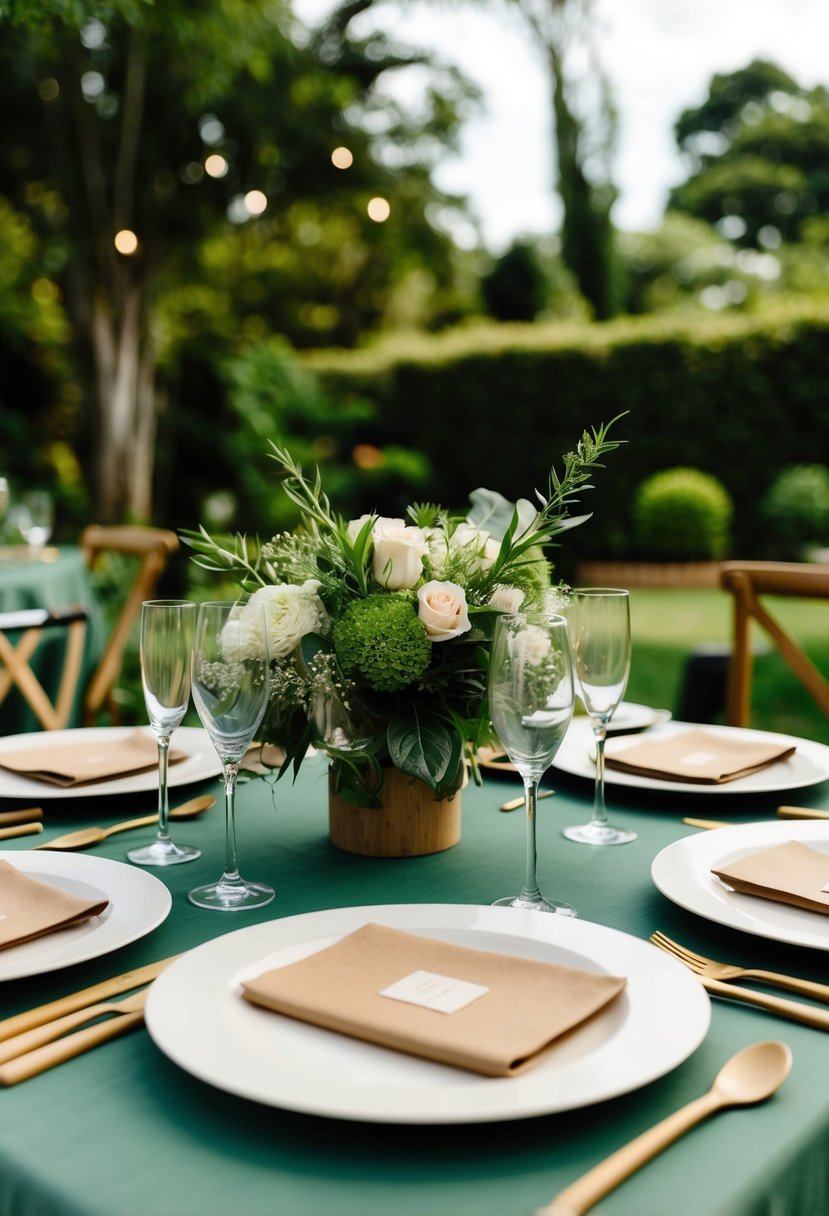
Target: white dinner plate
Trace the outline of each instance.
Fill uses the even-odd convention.
[[[172,898],[166,885],[145,870],[106,858],[47,851],[9,851],[0,852],[0,857],[29,877],[84,898],[109,900],[109,905],[102,914],[78,925],[45,935],[32,941],[0,950],[0,981],[34,976],[98,957],[145,936],[165,920],[172,906]]]
[[[158,785],[158,771],[154,768],[139,773],[71,788],[58,787],[23,777],[0,768],[0,798],[34,800],[94,797],[157,791]],[[186,752],[186,758],[169,766],[168,785],[173,788],[216,777],[221,771],[220,762],[206,732],[202,728],[179,727],[172,736],[171,750]],[[57,745],[118,741],[134,733],[136,728],[129,726],[84,728],[49,732],[48,739]],[[33,732],[0,739],[0,759],[4,752],[43,747],[44,732]]]
[[[783,821],[737,825],[699,833],[680,839],[661,851],[653,861],[651,873],[654,884],[672,902],[709,920],[762,937],[797,945],[829,951],[829,915],[731,891],[710,873],[712,868],[728,864],[752,853],[794,840],[829,854],[829,823],[810,821]]]
[[[690,1055],[705,1037],[710,1018],[709,996],[686,968],[648,943],[618,931],[585,921],[497,907],[422,904],[358,907],[310,913],[242,928],[195,948],[170,965],[153,984],[146,1009],[147,1028],[159,1048],[184,1070],[222,1090],[268,1105],[341,1119],[404,1124],[474,1123],[523,1118],[577,1108],[629,1092],[667,1073]],[[485,1077],[376,1046],[255,1007],[240,996],[240,981],[312,954],[370,921],[461,945],[628,977],[625,992],[609,1008],[563,1039],[534,1069],[510,1078]]]
[[[698,796],[714,795],[776,793],[811,786],[829,779],[829,746],[803,738],[745,728],[674,721],[652,727],[648,732],[649,740],[661,739],[683,732],[702,729],[716,735],[749,741],[777,743],[797,747],[794,755],[747,776],[721,784],[707,784],[665,780],[616,770],[607,766],[605,772],[606,784],[624,786],[647,790],[692,793]],[[553,767],[566,773],[595,780],[595,745],[589,721],[579,718],[574,719],[553,761]],[[637,735],[613,740],[613,749],[617,752],[637,745],[642,741]]]

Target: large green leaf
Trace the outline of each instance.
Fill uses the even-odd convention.
[[[457,732],[451,729],[440,716],[413,705],[396,714],[388,725],[387,738],[389,754],[395,767],[429,785],[439,796],[452,789],[456,783],[462,756],[462,744]]]

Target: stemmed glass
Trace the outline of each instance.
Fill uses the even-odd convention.
[[[203,908],[231,911],[261,907],[274,900],[275,891],[269,886],[244,880],[238,871],[235,823],[235,795],[239,766],[265,713],[270,691],[268,631],[265,606],[247,604],[243,614],[240,604],[229,602],[210,602],[199,605],[192,665],[193,696],[197,711],[222,764],[225,792],[226,820],[226,860],[223,874],[217,882],[192,889],[187,896],[191,903]]]
[[[158,750],[158,827],[155,840],[149,845],[130,850],[127,854],[129,860],[140,865],[163,866],[188,862],[200,857],[200,850],[189,846],[179,846],[172,841],[169,828],[168,763],[170,738],[185,716],[190,697],[190,663],[194,632],[195,604],[182,600],[155,600],[142,603],[140,625],[140,664],[145,703]]]
[[[39,556],[52,534],[54,523],[54,511],[52,497],[46,490],[27,491],[22,497],[18,519],[18,527],[29,548],[31,556]]]
[[[537,881],[536,808],[540,780],[554,758],[572,718],[574,703],[573,675],[567,625],[563,617],[548,613],[502,615],[497,621],[491,653],[489,683],[489,704],[491,721],[501,744],[523,780],[525,792],[526,833],[526,853],[524,885],[519,895],[496,900],[495,904],[569,916],[577,915],[569,904],[544,899]]]
[[[629,593],[625,590],[606,588],[576,588],[570,594],[570,600],[565,610],[569,627],[579,691],[591,723],[596,746],[596,769],[593,816],[588,824],[564,828],[564,836],[576,842],[595,845],[617,845],[636,840],[636,832],[609,825],[605,804],[605,744],[608,725],[624,694],[629,674],[631,647]]]

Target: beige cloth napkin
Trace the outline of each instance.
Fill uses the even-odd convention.
[[[625,988],[626,979],[527,959],[467,948],[369,923],[333,945],[299,961],[264,973],[243,985],[245,998],[253,1003],[326,1028],[393,1049],[492,1076],[511,1076],[531,1066],[554,1040],[601,1010]],[[404,999],[383,994],[393,987]]]
[[[782,845],[751,854],[729,865],[711,871],[738,892],[794,905],[829,915],[829,893],[820,889],[829,885],[829,855],[793,840]]]
[[[107,908],[109,901],[82,898],[29,877],[4,860],[0,860],[0,949],[18,945],[49,933],[73,926],[101,914]]]
[[[28,779],[66,788],[71,788],[150,770],[157,766],[157,745],[153,736],[137,731],[119,740],[101,740],[93,743],[81,742],[59,745],[49,740],[48,732],[44,732],[44,742],[38,746],[0,754],[0,766]],[[168,762],[173,764],[185,758],[186,752],[170,750]]]
[[[700,729],[675,734],[661,739],[645,740],[632,746],[624,746],[624,741],[609,741],[606,746],[605,758],[607,767],[620,771],[661,779],[703,784],[722,784],[746,776],[794,754],[795,746],[725,737]]]

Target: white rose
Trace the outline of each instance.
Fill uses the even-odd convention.
[[[434,642],[450,639],[468,631],[471,627],[468,615],[465,592],[460,586],[451,582],[441,582],[433,580],[418,589],[418,615],[425,628],[428,637]]]
[[[421,576],[423,559],[429,552],[428,540],[424,529],[408,526],[401,520],[380,517],[375,524],[372,534],[374,545],[372,572],[376,581],[392,592],[411,588]]]
[[[347,534],[349,538],[353,543],[368,520],[376,517],[370,514],[362,514],[359,518],[349,521],[347,528]],[[404,522],[402,519],[393,521],[403,526]]]
[[[500,544],[491,538],[489,533],[485,530],[480,530],[467,522],[458,524],[451,538],[451,545],[456,548],[468,549],[476,558],[474,568],[486,570],[492,566],[500,550]]]
[[[300,586],[292,584],[277,584],[258,589],[241,611],[241,658],[264,658],[264,650],[260,608],[263,604],[271,658],[284,658],[294,650],[303,636],[312,632],[327,633],[330,624],[327,612],[317,594],[320,584],[318,580],[308,580]]]
[[[524,599],[524,592],[515,587],[503,585],[496,587],[490,596],[489,603],[491,607],[499,611],[510,613],[518,612]]]

